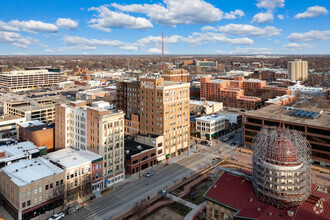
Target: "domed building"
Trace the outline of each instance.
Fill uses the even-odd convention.
[[[252,180],[252,185],[258,199],[264,202],[275,206],[276,207],[285,209],[301,205],[309,196],[311,192],[310,153],[310,146],[306,139],[298,132],[285,129],[264,128],[256,135],[254,142],[253,167]]]

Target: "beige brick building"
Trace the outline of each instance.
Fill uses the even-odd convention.
[[[30,219],[40,214],[41,212],[51,210],[59,206],[63,205],[63,198],[65,177],[63,170],[41,157],[33,159],[25,160],[21,160],[5,167],[0,170],[0,193],[6,210],[16,219]]]
[[[296,61],[289,61],[288,64],[288,73],[289,79],[293,80],[294,81],[304,81],[308,79],[308,61],[303,61],[299,59],[294,60]]]
[[[104,187],[107,187],[115,183],[124,179],[124,111],[108,110],[97,108],[87,107],[85,102],[81,101],[77,101],[66,105],[64,104],[56,106],[55,139],[55,149],[70,148],[81,150],[88,150],[100,155],[103,156],[103,167]]]
[[[139,82],[135,81],[125,82],[126,88],[134,87],[128,84],[139,84],[139,104],[138,108],[139,120],[139,133],[142,135],[156,135],[164,137],[164,144],[161,149],[157,149],[157,159],[161,161],[180,154],[189,148],[190,130],[190,120],[189,87],[189,83],[171,82],[159,77],[147,76],[149,77],[141,77]],[[121,82],[117,82],[117,108],[124,110],[126,114],[126,119],[132,121],[132,112],[124,106],[129,106],[130,98],[137,98],[128,93],[122,94],[123,86]],[[125,130],[133,129],[130,127]]]

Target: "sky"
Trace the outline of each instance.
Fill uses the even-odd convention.
[[[221,55],[248,54],[329,54],[330,48],[330,0],[324,0],[159,0],[126,0],[122,1],[98,0],[1,0],[0,5],[0,55],[122,55],[144,55],[161,54],[161,36],[164,32],[165,54],[217,54]]]

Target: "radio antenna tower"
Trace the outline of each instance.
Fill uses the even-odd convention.
[[[164,57],[164,40],[163,31],[162,34],[162,56],[161,60],[162,64],[162,73],[164,73],[164,59],[163,61]]]

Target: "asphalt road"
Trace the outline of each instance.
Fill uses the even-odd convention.
[[[185,177],[189,176],[193,173],[212,163],[212,159],[211,156],[200,154],[194,154],[175,163],[169,165],[158,171],[151,177],[144,177],[133,182],[128,183],[119,189],[104,195],[100,198],[86,205],[80,212],[69,215],[63,219],[110,219],[110,217],[114,217],[124,212],[143,200],[156,194],[167,187],[169,187]]]

